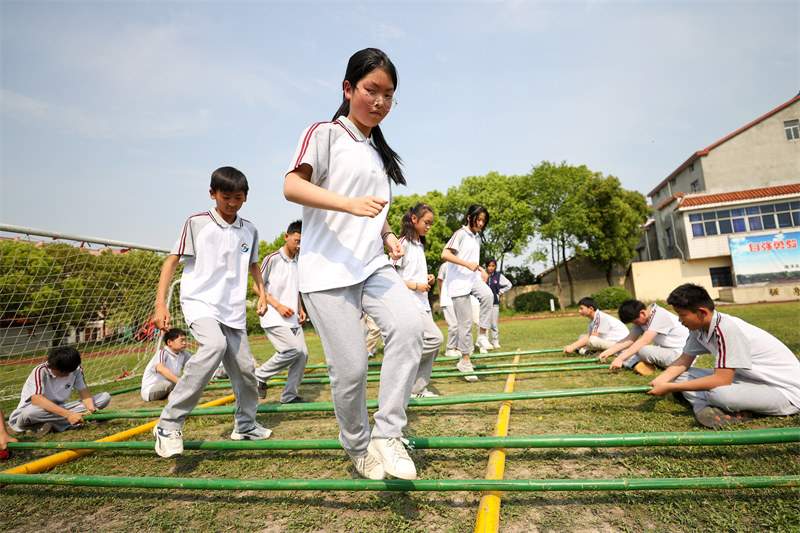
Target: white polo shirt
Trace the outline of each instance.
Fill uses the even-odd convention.
[[[412,241],[403,236],[399,241],[405,252],[404,256],[397,260],[393,260],[392,262],[402,279],[409,282],[427,285],[427,264],[424,251],[424,247],[420,241]],[[425,312],[430,311],[430,306],[427,293],[412,290],[413,296],[419,310]]]
[[[298,264],[297,255],[292,259],[288,258],[283,247],[265,257],[261,266],[261,275],[266,291],[280,303],[295,310],[295,314],[288,318],[283,317],[274,307],[269,306],[266,314],[260,318],[260,323],[263,328],[282,326],[293,328],[299,327],[298,306]]]
[[[689,330],[678,321],[678,317],[667,310],[654,303],[649,306],[650,312],[648,319],[644,326],[639,326],[635,324],[631,327],[631,332],[641,336],[646,331],[653,331],[657,333],[652,342],[657,346],[675,351],[679,356],[689,335]]]
[[[453,235],[444,248],[449,249],[461,259],[465,261],[478,263],[480,256],[480,242],[477,234],[472,232],[468,226],[461,226]],[[479,270],[473,271],[463,266],[453,263],[449,263],[445,281],[450,298],[470,294],[475,283],[481,279]]]
[[[171,251],[172,255],[179,255],[185,265],[181,281],[180,301],[186,321],[190,326],[198,318],[212,318],[232,328],[246,329],[246,297],[248,285],[249,264],[258,262],[258,232],[252,223],[237,216],[232,225],[225,222],[216,210],[212,210],[190,217],[185,224],[181,235]]]
[[[800,362],[788,347],[769,333],[736,317],[714,311],[708,333],[702,329],[691,331],[683,352],[693,356],[709,353],[715,356],[715,368],[724,368],[735,369],[735,378],[739,376],[777,388],[795,407],[800,407]]]
[[[440,307],[444,308],[452,305],[452,300],[449,295],[447,291],[446,275],[449,268],[450,263],[448,262],[441,263],[438,271],[437,278],[442,281],[439,297]]]
[[[52,374],[48,363],[41,363],[31,372],[23,386],[19,403],[17,409],[23,408],[31,403],[32,396],[38,394],[57,404],[63,404],[68,401],[73,390],[78,391],[86,389],[84,374],[81,366],[66,376],[62,377]]]
[[[351,286],[364,280],[379,268],[389,264],[381,238],[381,233],[389,208],[388,203],[376,217],[360,217],[337,211],[303,207],[303,242],[299,255],[299,287],[301,292],[312,292]],[[328,190],[353,198],[368,195],[375,196],[391,202],[390,180],[371,138],[367,139],[346,117],[340,117],[335,121],[314,124],[304,131],[287,174],[305,163],[312,167],[311,183]]]
[[[169,380],[155,369],[158,364],[163,364],[173,373],[180,378],[185,363],[192,355],[189,351],[183,350],[176,354],[166,346],[163,346],[151,359],[146,367],[142,377],[141,396],[145,401],[148,401],[151,389],[160,381],[167,381]]]
[[[599,310],[596,310],[594,316],[587,329],[587,334],[597,333],[600,338],[611,342],[616,343],[628,336],[629,332],[628,328],[618,319]]]

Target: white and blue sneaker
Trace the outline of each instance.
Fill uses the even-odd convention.
[[[265,428],[256,422],[255,425],[251,430],[240,432],[235,428],[231,434],[230,438],[237,441],[248,440],[256,441],[257,440],[263,440],[269,438],[272,434],[272,430]]]
[[[184,450],[182,434],[182,430],[167,430],[154,426],[153,431],[156,440],[155,445],[155,451],[160,456],[167,459],[177,457],[183,454]]]

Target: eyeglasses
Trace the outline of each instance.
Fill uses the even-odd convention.
[[[397,100],[390,96],[380,96],[376,91],[365,89],[362,87],[355,87],[361,90],[365,101],[371,105],[375,106],[388,107],[390,110],[395,108],[398,104]]]

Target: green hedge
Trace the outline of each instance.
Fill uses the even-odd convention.
[[[633,297],[629,291],[621,287],[607,287],[603,289],[591,295],[600,310],[617,310],[622,302]]]
[[[558,301],[556,296],[544,291],[533,291],[518,295],[514,300],[515,311],[533,313],[531,312],[550,311],[550,300]]]

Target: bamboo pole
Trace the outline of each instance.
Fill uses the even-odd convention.
[[[334,479],[244,479],[89,476],[49,474],[16,474],[0,473],[0,484],[31,484],[156,489],[213,490],[264,490],[268,491],[289,490],[404,491],[483,491],[488,490],[511,491],[616,491],[708,489],[735,489],[783,487],[787,488],[800,486],[800,475],[737,477],[675,478],[564,479],[468,480],[400,480]]]

